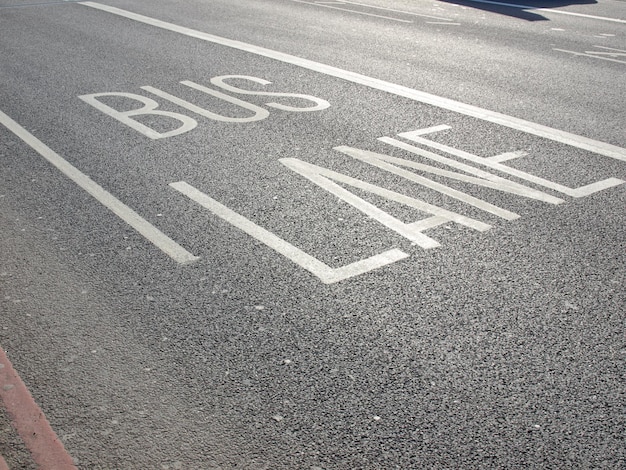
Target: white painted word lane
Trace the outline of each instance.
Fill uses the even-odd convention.
[[[425,250],[439,247],[440,243],[423,232],[446,223],[456,223],[481,232],[488,230],[493,227],[484,222],[391,190],[294,158],[286,158],[278,160],[285,166],[358,210],[371,219],[376,221]],[[379,140],[423,158],[429,159],[464,172],[460,173],[409,160],[346,146],[335,147],[334,150],[448,196],[509,221],[519,218],[518,214],[430,179],[406,168],[508,193],[555,205],[563,203],[564,199],[496,175],[462,162],[390,137],[381,137]],[[379,254],[341,267],[333,268],[222,204],[184,181],[169,183],[173,188],[209,210],[214,214],[282,255],[328,284],[344,280],[382,267],[411,256],[398,248],[391,248]],[[505,161],[523,156],[525,152],[511,152],[488,157],[482,157],[423,138],[425,134],[451,129],[446,125],[397,134],[402,138],[499,171],[575,198],[585,197],[602,190],[621,185],[625,181],[615,178],[610,178],[577,188],[570,188],[504,165]],[[430,215],[426,218],[410,223],[405,223],[341,186],[338,183],[358,189],[413,208]]]

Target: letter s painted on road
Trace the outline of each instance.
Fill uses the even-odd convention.
[[[323,110],[331,106],[326,100],[309,95],[290,93],[283,93],[245,90],[225,83],[224,80],[231,79],[239,79],[248,80],[263,85],[271,84],[271,82],[261,78],[251,76],[239,75],[224,75],[210,79],[211,83],[225,90],[240,94],[264,96],[287,97],[302,99],[312,101],[316,105],[309,107],[295,107],[273,102],[266,103],[267,106],[277,109],[294,112],[306,112]]]

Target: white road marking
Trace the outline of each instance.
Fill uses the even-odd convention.
[[[110,6],[88,1],[79,4],[119,16],[198,39],[244,51],[269,58],[362,85],[416,101],[507,127],[540,137],[569,145],[622,161],[626,161],[626,149],[517,118],[406,87],[295,56],[246,43],[209,34]]]
[[[18,4],[10,5],[0,5],[0,9],[15,8],[19,8],[39,6],[45,6],[79,2],[81,0],[60,0],[58,1],[52,1],[35,3],[31,3],[16,5]]]
[[[342,174],[328,169],[293,158],[286,158],[278,160],[284,165],[356,208],[371,218],[425,249],[434,248],[440,246],[438,242],[392,216],[340,186],[335,181],[372,193],[394,202],[431,214],[430,218],[437,217],[437,220],[452,222],[483,232],[490,229],[491,225],[436,206],[425,202]]]
[[[310,272],[326,284],[338,282],[379,268],[410,256],[398,249],[392,249],[366,259],[355,262],[339,268],[332,268],[324,263],[237,213],[185,182],[171,182],[169,186],[190,198],[216,215],[287,258],[294,263]]]
[[[156,139],[165,138],[184,133],[194,129],[197,125],[197,121],[185,115],[173,112],[158,110],[158,103],[147,97],[131,93],[119,92],[106,92],[79,96],[80,99],[106,114],[152,139]],[[174,130],[162,133],[155,131],[131,117],[140,115],[155,115],[167,117],[180,122],[181,126]],[[142,108],[127,111],[119,111],[103,103],[96,98],[101,96],[120,96],[144,103]]]
[[[225,122],[247,123],[265,119],[269,116],[269,112],[265,109],[248,102],[243,101],[231,96],[195,83],[190,81],[182,81],[181,84],[185,85],[246,109],[254,113],[252,116],[241,118],[235,118],[220,115],[204,109],[189,102],[158,89],[150,86],[145,86],[139,87],[142,89],[176,104],[195,113],[213,120]]]
[[[610,55],[616,57],[622,57],[626,56],[626,50],[623,50],[606,46],[594,45],[594,47],[608,51],[612,51],[610,52],[592,51],[584,51],[587,53],[601,55]]]
[[[307,112],[320,111],[330,107],[330,103],[323,99],[310,95],[293,93],[256,91],[243,89],[226,83],[225,80],[232,79],[248,80],[261,85],[268,85],[272,82],[257,77],[242,75],[224,75],[211,78],[210,82],[214,85],[231,92],[239,94],[272,97],[276,98],[281,97],[294,98],[313,102],[316,105],[307,107],[296,107],[273,102],[266,103],[267,106],[277,109],[293,112]]]
[[[596,182],[577,188],[571,188],[505,165],[497,161],[482,157],[436,142],[426,139],[420,136],[428,133],[442,131],[448,126],[437,126],[437,127],[402,133],[399,136],[417,143],[446,152],[450,154],[472,162],[477,163],[502,172],[525,180],[554,190],[575,198],[584,197],[605,189],[623,184],[625,181],[615,178],[610,178]]]
[[[460,26],[461,24],[462,23],[448,22],[438,22],[426,21],[427,24],[442,25],[451,25]]]
[[[453,172],[439,168],[421,164],[417,162],[395,159],[392,157],[387,158],[388,161],[431,173],[436,174],[453,179],[526,197],[556,205],[564,202],[564,200],[543,192],[506,179],[463,163],[420,148],[392,138],[386,137],[377,139],[383,142],[397,147],[415,154],[460,170],[476,176],[472,177],[468,175]],[[405,133],[399,134],[402,138]]]
[[[310,5],[323,7],[331,9],[339,10],[371,17],[375,17],[404,23],[412,23],[412,21],[395,18],[386,16],[369,13],[363,12],[358,11],[346,8],[342,8],[321,3],[313,2],[309,2],[301,0],[290,0],[293,2],[306,4]]]
[[[45,159],[111,211],[132,227],[162,251],[180,264],[188,264],[198,259],[143,218],[134,211],[96,183],[52,150],[6,114],[0,111],[0,123],[28,145]]]
[[[392,164],[393,163],[411,167],[413,162],[396,158],[386,155],[345,146],[335,147],[336,150],[377,167],[444,194],[502,218],[506,220],[514,220],[520,217],[519,215],[462,192],[449,187]]]
[[[469,0],[467,1],[478,3],[498,5],[503,6],[520,9],[527,10],[548,12],[566,15],[606,21],[622,23],[626,23],[626,20],[616,18],[606,17],[597,16],[554,9],[546,8],[538,8],[534,6],[492,1],[490,0]]]
[[[507,152],[490,157],[486,157],[488,160],[496,162],[502,162],[517,158],[523,157],[528,155],[528,153],[520,150],[520,151]]]
[[[626,57],[626,52],[612,52],[592,51],[585,51],[586,54],[594,55],[596,56],[600,56],[597,58],[605,57],[603,56],[618,57]]]
[[[377,9],[396,13],[400,13],[405,15],[421,17],[435,19],[443,21],[451,21],[450,19],[441,17],[423,14],[420,14],[403,10],[392,9],[392,8],[376,6],[368,4],[350,1],[347,0],[341,3],[356,5],[374,9]]]
[[[626,64],[626,61],[624,61],[598,55],[595,53],[591,54],[589,53],[575,52],[577,51],[566,50],[557,48],[553,48],[553,50],[566,53],[572,54],[572,55],[588,57],[603,60],[619,63],[624,64]]]

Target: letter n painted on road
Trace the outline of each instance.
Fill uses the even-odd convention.
[[[441,245],[437,241],[423,234],[422,231],[450,222],[454,222],[484,232],[492,227],[488,224],[433,205],[425,202],[330,170],[292,158],[280,159],[284,165],[356,208],[365,214],[421,247],[425,249],[435,248]],[[431,216],[413,223],[406,224],[391,215],[340,186],[335,181],[378,195],[387,199],[413,208],[431,214]]]

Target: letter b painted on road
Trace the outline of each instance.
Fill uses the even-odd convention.
[[[106,92],[78,96],[79,98],[99,110],[105,113],[152,139],[158,139],[165,138],[181,134],[194,129],[197,125],[197,121],[190,117],[179,113],[174,112],[157,110],[158,106],[157,102],[149,98],[137,94],[122,92]],[[166,132],[159,132],[141,123],[132,117],[142,115],[151,115],[162,116],[173,119],[180,122],[180,126],[173,130]],[[127,111],[120,111],[109,106],[98,100],[98,97],[111,96],[127,98],[143,103],[143,107]]]

